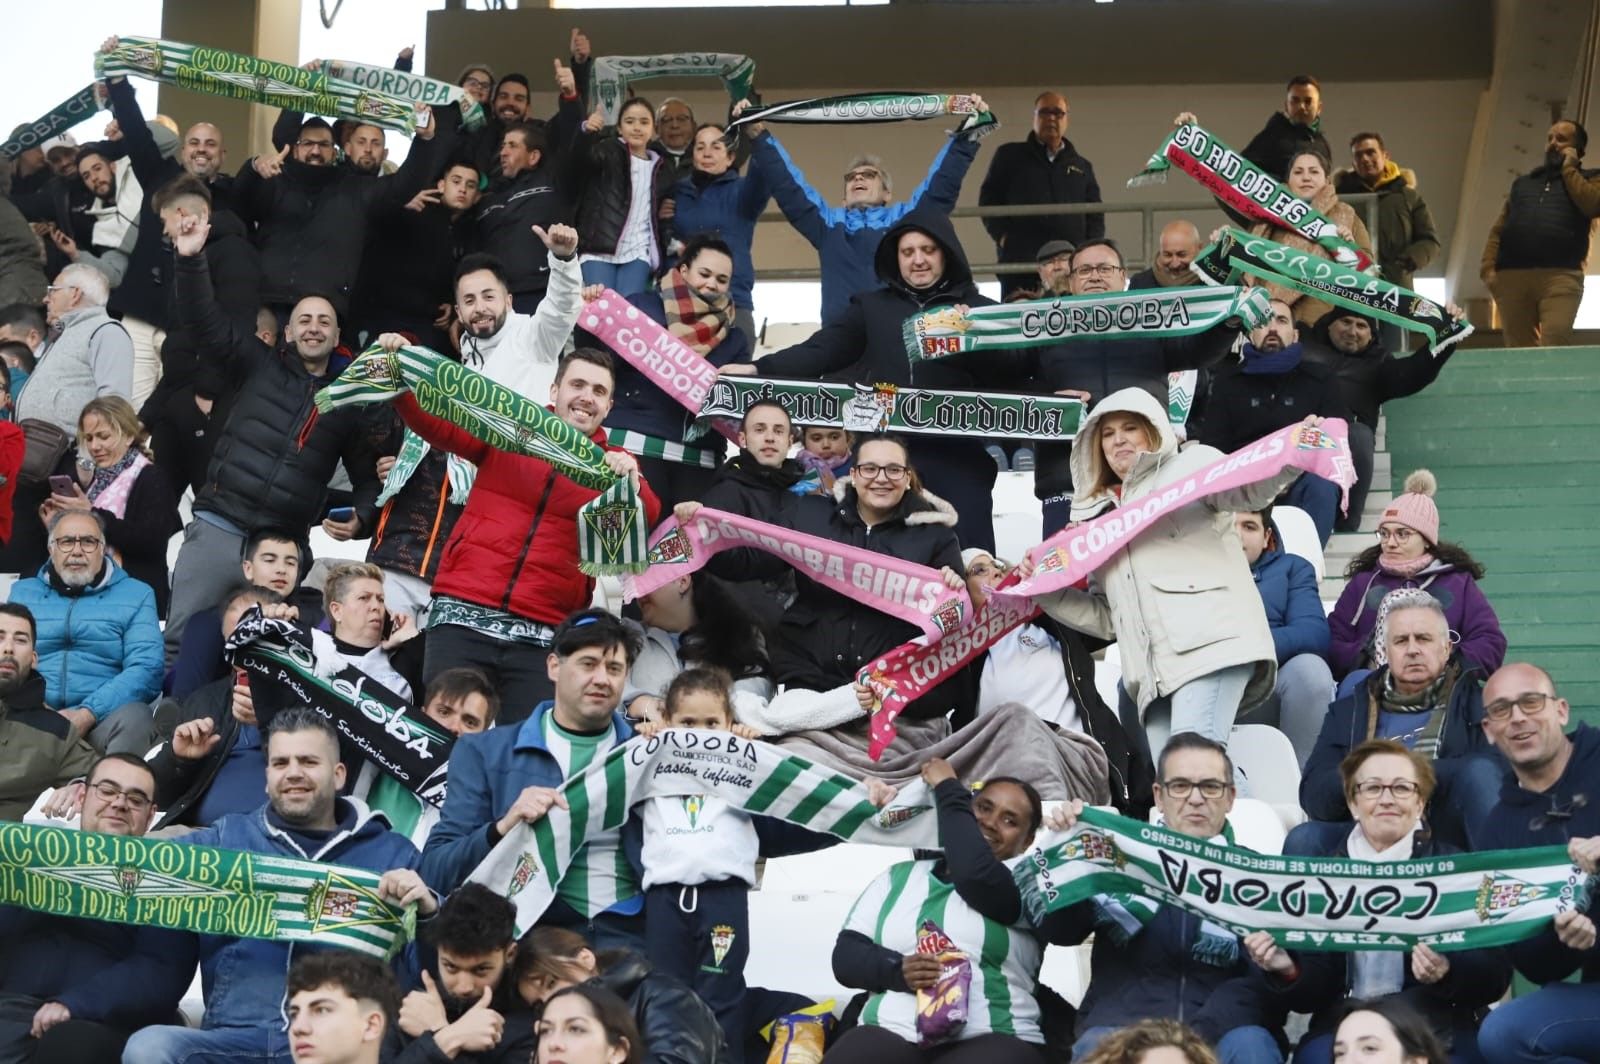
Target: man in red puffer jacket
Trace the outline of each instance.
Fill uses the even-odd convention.
[[[479,469],[471,492],[446,546],[434,582],[424,666],[424,681],[449,668],[471,665],[486,671],[501,694],[500,725],[518,722],[554,693],[546,661],[554,628],[569,614],[590,605],[594,582],[579,570],[579,509],[601,494],[569,479],[543,460],[498,450],[448,422],[424,412],[408,392],[393,404],[405,423],[432,446],[472,461]],[[606,449],[606,463],[616,474],[629,476],[637,485],[652,526],[661,509],[656,496],[640,478],[636,460],[624,450],[607,446],[603,423],[614,401],[614,368],[609,353],[582,347],[561,359],[550,393],[550,410]]]

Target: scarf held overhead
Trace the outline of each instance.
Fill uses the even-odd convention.
[[[449,422],[494,448],[542,460],[576,483],[603,493],[579,510],[580,570],[591,576],[639,572],[644,566],[646,518],[641,498],[628,477],[617,477],[605,462],[603,448],[551,412],[489,378],[424,347],[406,346],[391,354],[374,344],[351,362],[336,380],[317,393],[314,404],[321,413],[342,406],[385,401],[409,390],[424,411]]]
[[[88,118],[103,106],[97,93],[95,84],[91,83],[37,119],[18,128],[13,138],[0,145],[0,156],[11,159],[30,149],[42,147],[45,142],[60,135]]]
[[[463,128],[471,132],[483,126],[486,119],[482,105],[461,87],[411,72],[341,60],[318,60],[319,65],[333,77],[394,98],[431,106],[455,105],[460,112]]]
[[[916,626],[931,638],[957,629],[972,612],[966,590],[947,588],[939,571],[921,565],[703,506],[685,526],[672,518],[654,533],[647,552],[648,570],[624,582],[627,600],[638,599],[678,578],[700,570],[715,553],[731,549],[756,549],[783,559],[803,575],[832,590]]]
[[[538,822],[519,824],[503,838],[467,879],[490,887],[516,904],[518,932],[532,926],[552,901],[563,876],[590,837],[622,827],[635,803],[656,797],[712,796],[750,814],[769,816],[850,841],[902,847],[938,847],[938,830],[930,791],[919,782],[906,786],[883,810],[871,805],[865,785],[768,744],[741,739],[727,732],[669,729],[650,739],[636,738],[619,746],[560,787],[569,808],[552,807]]]
[[[275,855],[230,850],[166,840],[0,822],[0,904],[58,916],[92,919],[203,934],[338,946],[384,959],[398,952],[413,933],[415,914],[383,900],[378,893],[379,873]]]
[[[729,130],[754,122],[805,123],[876,123],[912,120],[916,121],[952,116],[964,116],[954,132],[980,138],[998,127],[999,123],[991,111],[979,109],[976,96],[968,94],[881,92],[838,95],[783,102],[749,110],[729,123]]]
[[[196,92],[247,101],[305,113],[351,119],[411,134],[417,125],[417,108],[412,103],[370,90],[331,75],[325,68],[315,71],[239,53],[170,41],[131,36],[121,37],[112,52],[97,52],[94,60],[97,77],[136,76]]]
[[[1288,468],[1298,468],[1338,484],[1346,501],[1355,473],[1347,441],[1347,427],[1341,419],[1325,419],[1319,428],[1298,423],[1279,430],[1154,493],[1121,506],[1083,524],[1067,528],[1030,550],[1036,569],[1030,578],[994,593],[1001,596],[1033,596],[1060,591],[1078,583],[1154,526],[1160,517],[1212,495],[1264,480]]]
[[[1263,237],[1252,235],[1231,227],[1225,229],[1218,241],[1202,250],[1190,267],[1204,283],[1231,285],[1244,273],[1428,336],[1433,355],[1473,334],[1473,327],[1464,319],[1454,319],[1438,303],[1387,281]]]
[[[1586,907],[1596,882],[1571,863],[1565,847],[1546,847],[1377,863],[1341,858],[1279,857],[1199,839],[1089,807],[1070,831],[1040,839],[1013,871],[1033,919],[1095,896],[1124,894],[1182,907],[1239,936],[1264,929],[1283,947],[1327,951],[1407,949],[1423,944],[1442,951],[1499,947],[1546,931],[1555,914]]]
[[[1270,317],[1267,293],[1255,289],[1198,285],[1190,287],[1085,294],[970,308],[944,307],[907,318],[902,328],[907,354],[912,362],[938,359],[971,352],[1037,347],[1066,342],[1127,338],[1155,339],[1193,335],[1237,318],[1247,330]]]
[[[1267,174],[1203,128],[1193,123],[1176,127],[1141,172],[1126,183],[1131,188],[1165,181],[1167,171],[1174,165],[1187,172],[1232,209],[1244,215],[1296,232],[1330,252],[1339,263],[1364,271],[1374,266],[1371,256],[1339,235],[1338,225],[1293,194],[1279,180]]]
[[[897,432],[946,436],[1065,440],[1073,438],[1083,418],[1083,403],[1075,398],[927,389],[889,384],[874,385],[728,375],[716,377],[699,412],[700,419],[727,419],[737,422],[755,401],[772,400],[783,406],[795,424],[838,427],[854,432]]]
[[[448,760],[454,736],[404,699],[351,665],[330,676],[320,669],[309,637],[290,621],[264,618],[258,605],[246,610],[224,645],[229,662],[250,674],[257,715],[264,729],[279,709],[309,707],[333,723],[343,746],[350,747],[431,806],[442,806],[446,793]]]
[[[677,53],[645,56],[615,56],[595,57],[592,66],[589,99],[601,107],[606,124],[615,124],[626,101],[631,83],[640,80],[667,76],[717,77],[723,80],[732,100],[737,101],[750,95],[756,63],[746,56],[727,53]]]

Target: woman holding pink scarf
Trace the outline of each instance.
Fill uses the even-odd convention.
[[[167,553],[169,538],[182,529],[177,494],[166,474],[153,463],[143,447],[144,433],[135,410],[127,400],[115,395],[97,397],[85,405],[78,419],[77,484],[62,492],[53,478],[52,491],[40,508],[40,519],[47,523],[58,510],[93,512],[105,529],[108,549],[129,575],[149,585],[155,593],[158,616],[165,618],[169,596]]]

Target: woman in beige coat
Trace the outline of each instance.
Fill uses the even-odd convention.
[[[1088,590],[1069,589],[1036,598],[1045,613],[1077,631],[1119,643],[1124,687],[1140,718],[1123,722],[1132,736],[1142,722],[1153,752],[1159,752],[1170,734],[1190,730],[1226,744],[1238,711],[1263,701],[1273,690],[1277,658],[1262,604],[1234,526],[1233,510],[1259,511],[1300,473],[1292,468],[1266,480],[1204,497],[1166,515],[1090,576]],[[1070,461],[1074,490],[1071,519],[1081,522],[1128,503],[1156,494],[1224,457],[1219,450],[1192,442],[1180,447],[1162,405],[1142,388],[1127,388],[1104,398],[1090,413],[1076,437]]]
[[[1342,238],[1360,248],[1376,261],[1370,236],[1357,212],[1339,199],[1330,177],[1330,162],[1317,151],[1307,150],[1295,155],[1284,178],[1285,186],[1298,198],[1306,202],[1336,225]],[[1291,306],[1296,322],[1304,326],[1314,325],[1332,308],[1331,304],[1298,291],[1268,284],[1267,288],[1273,299],[1280,300]],[[1325,259],[1333,258],[1327,249],[1293,231],[1263,222],[1250,227],[1251,233]]]

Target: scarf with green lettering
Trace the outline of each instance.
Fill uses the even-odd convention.
[[[591,576],[641,572],[646,566],[647,519],[640,495],[628,477],[617,477],[605,463],[603,448],[545,408],[465,366],[424,347],[407,345],[391,355],[374,344],[351,362],[336,380],[316,394],[315,404],[322,413],[341,406],[387,401],[409,390],[423,410],[458,427],[497,449],[542,460],[576,483],[602,493],[579,510],[580,570]]]
[[[373,91],[331,75],[326,68],[314,72],[293,65],[214,48],[141,37],[120,37],[114,51],[94,54],[96,77],[135,76],[196,92],[252,102],[298,112],[349,119],[411,134],[416,129],[417,110],[411,102]]]
[[[394,98],[431,106],[456,105],[461,115],[462,128],[470,132],[485,125],[484,107],[461,87],[411,72],[341,60],[318,60],[319,64],[333,77],[353,84],[364,89],[381,92]]]
[[[754,79],[755,63],[746,56],[727,53],[677,53],[645,56],[614,56],[596,57],[592,62],[590,90],[586,97],[601,108],[606,124],[615,124],[628,97],[631,84],[636,81],[668,76],[717,77],[723,79],[732,100],[737,101],[749,96]]]
[[[1559,912],[1587,910],[1598,877],[1584,874],[1572,862],[1564,845],[1377,863],[1342,857],[1275,856],[1193,837],[1091,808],[1066,833],[1042,832],[1013,870],[1029,916],[1036,924],[1049,913],[1100,896],[1121,895],[1186,909],[1237,937],[1264,929],[1284,948],[1324,951],[1404,950],[1423,944],[1444,951],[1498,947],[1542,934]]]
[[[1037,347],[1069,342],[1126,339],[1156,339],[1193,335],[1237,319],[1247,331],[1271,315],[1267,293],[1251,288],[1199,286],[1083,294],[968,308],[943,307],[908,317],[901,328],[907,354],[912,363],[974,352]]]
[[[88,118],[103,106],[96,91],[96,84],[90,84],[35,120],[19,128],[13,138],[0,145],[0,156],[11,159],[30,149],[42,147],[45,142],[60,135]]]
[[[1412,291],[1304,251],[1229,227],[1217,241],[1202,250],[1190,267],[1206,284],[1234,285],[1244,273],[1425,335],[1428,339],[1430,352],[1435,355],[1472,334],[1474,328],[1464,319],[1455,319],[1436,303]]]
[[[856,93],[783,102],[749,110],[729,123],[728,129],[755,122],[804,123],[872,123],[931,119],[954,115],[964,118],[953,132],[957,135],[966,134],[977,140],[1000,126],[992,112],[978,109],[974,96],[967,94],[917,93],[899,92],[895,93]]]
[[[1164,182],[1168,171],[1175,165],[1196,179],[1228,207],[1241,214],[1297,233],[1329,251],[1338,263],[1364,271],[1375,265],[1367,252],[1341,238],[1336,224],[1290,191],[1277,178],[1264,172],[1198,124],[1176,127],[1141,171],[1126,183],[1129,188]]]
[[[58,916],[91,919],[211,935],[342,947],[379,958],[393,957],[414,934],[415,910],[394,905],[378,896],[379,873],[269,853],[244,852],[153,838],[115,835],[17,823],[0,823],[0,904]]]

